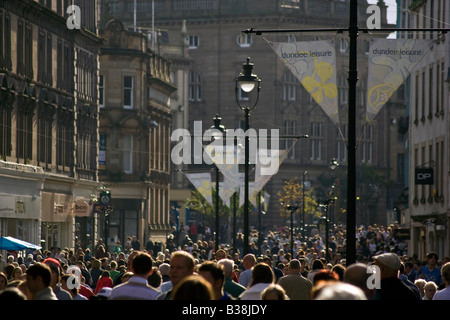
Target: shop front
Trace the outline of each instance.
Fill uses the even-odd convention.
[[[40,192],[41,180],[32,174],[28,177],[27,173],[22,173],[22,178],[17,178],[15,170],[11,170],[11,174],[1,174],[0,195],[0,236],[9,236],[32,243],[40,244],[40,213],[41,201]]]
[[[42,191],[42,212],[41,231],[42,245],[43,249],[50,250],[59,247],[62,249],[67,248],[74,248],[74,220],[72,212],[72,207],[73,199],[72,195],[53,192]]]
[[[93,214],[93,208],[92,201],[85,199],[76,199],[73,204],[73,211],[75,222],[75,251],[79,248],[83,248],[83,252],[86,248],[93,249],[95,245],[94,233],[95,235],[95,217]]]

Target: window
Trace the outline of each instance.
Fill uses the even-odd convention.
[[[283,123],[285,124],[284,129],[284,133],[287,135],[295,135],[296,127],[296,121],[293,121],[287,120]],[[284,145],[285,143],[284,148],[287,150],[291,149],[290,150],[287,157],[290,159],[294,159],[295,157],[295,146],[294,141],[290,139],[286,139]]]
[[[11,19],[9,13],[0,11],[0,66],[5,68],[11,70],[12,66],[11,51]]]
[[[77,148],[77,167],[80,168],[86,169],[90,169],[92,152],[92,135],[88,132],[84,132],[78,135]]]
[[[32,37],[33,39],[32,25],[27,22],[25,25],[25,29],[24,56],[24,67],[25,75],[30,78],[33,78],[33,42]]]
[[[57,72],[57,88],[70,92],[73,90],[74,78],[74,60],[73,47],[70,43],[66,42],[59,38],[57,40],[57,56],[56,60]]]
[[[422,112],[420,121],[421,120],[423,122],[425,121],[426,113],[425,109],[426,107],[426,84],[426,76],[425,67],[422,71],[422,76],[421,81],[422,79],[421,86],[421,108]]]
[[[99,77],[99,105],[101,108],[104,107],[104,98],[105,90],[104,81],[104,77],[105,76],[101,75]]]
[[[348,100],[348,83],[345,76],[343,75],[339,76],[338,89],[339,103],[342,104],[340,105],[347,104]]]
[[[322,124],[321,122],[311,122],[310,134],[311,148],[311,152],[310,159],[313,160],[321,160],[322,158],[322,143],[323,139]]]
[[[0,107],[0,156],[3,161],[7,156],[11,156],[11,150],[12,136],[11,132],[12,124],[12,115],[11,117],[12,110],[11,106]]]
[[[362,79],[361,81],[360,90],[360,103],[363,107],[364,106],[366,105],[367,97],[367,92],[366,81]],[[397,91],[400,92],[400,91],[401,90]]]
[[[17,73],[19,74],[23,74],[24,72],[24,43],[24,36],[23,23],[22,19],[17,21],[18,26],[17,33],[17,49],[16,47],[17,53]]]
[[[33,159],[32,158],[33,128],[33,116],[34,112],[33,105],[31,102],[31,97],[22,96],[18,103],[19,107],[17,116],[16,121],[17,126],[16,131],[16,142],[17,158],[22,159],[25,161]]]
[[[130,76],[124,76],[123,93],[123,104],[124,108],[131,109],[133,109],[133,78]]]
[[[50,33],[47,33],[43,30],[39,30],[38,39],[38,81],[51,85],[52,81],[52,38]]]
[[[189,38],[189,47],[187,48],[191,49],[195,49],[198,48],[199,44],[199,40],[198,36],[194,35],[190,35]]]
[[[237,38],[237,42],[240,47],[250,47],[252,43],[252,39],[251,34],[241,33]]]
[[[189,70],[189,101],[201,101],[202,99],[202,91],[201,78],[200,74],[196,72],[191,70],[190,72]]]
[[[429,85],[428,92],[428,119],[432,119],[433,101],[434,93],[433,95],[433,90],[435,86],[434,84],[433,65],[434,64],[430,64],[429,68],[429,72],[428,87]]]
[[[337,160],[343,162],[347,161],[347,149],[346,142],[345,142],[347,138],[347,125],[342,125],[341,127],[342,135],[338,128],[336,129],[337,133],[336,138],[337,136]]]
[[[123,138],[123,169],[124,173],[129,174],[133,172],[132,162],[133,164],[133,137],[130,135],[125,135]]]
[[[369,163],[373,161],[373,126],[369,125],[364,125],[362,129],[361,146],[361,161],[364,163]]]
[[[292,73],[292,72],[288,71],[284,73],[283,80],[283,101],[296,101],[297,86],[300,85],[298,81]]]
[[[52,134],[53,118],[55,111],[51,106],[45,103],[39,106],[38,119],[38,161],[43,164],[52,164]]]
[[[439,107],[441,103],[440,97],[440,93],[441,87],[440,89],[441,84],[440,77],[441,76],[440,71],[440,65],[439,61],[436,65],[437,69],[436,74],[436,80],[435,78],[436,86],[436,94],[435,115],[438,116],[439,116]]]
[[[56,145],[57,143],[56,157],[57,165],[61,166],[70,167],[73,163],[74,133],[73,120],[74,122],[74,114],[63,109],[59,109],[57,115],[57,130]]]

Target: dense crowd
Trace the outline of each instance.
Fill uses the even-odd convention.
[[[450,257],[439,258],[435,252],[429,252],[423,261],[409,254],[405,240],[396,239],[396,224],[387,227],[375,225],[357,227],[357,262],[348,266],[345,259],[346,245],[346,229],[339,225],[330,230],[327,244],[319,230],[312,227],[306,237],[296,233],[291,249],[290,230],[286,227],[279,227],[259,233],[254,229],[250,236],[250,251],[243,256],[243,236],[241,232],[229,243],[224,243],[215,248],[215,243],[192,226],[181,228],[181,232],[169,234],[166,244],[154,243],[150,239],[143,245],[134,237],[130,237],[124,246],[118,241],[109,253],[101,239],[91,248],[36,250],[28,253],[25,257],[8,255],[6,260],[0,257],[0,300],[113,300],[117,299],[152,300],[307,300],[311,299],[378,300],[450,300]]]

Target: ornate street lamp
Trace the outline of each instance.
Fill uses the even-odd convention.
[[[237,103],[240,109],[244,111],[245,115],[245,129],[246,131],[250,128],[249,119],[250,112],[255,108],[258,101],[259,100],[261,79],[257,75],[252,73],[254,64],[250,62],[250,58],[247,58],[247,62],[243,64],[243,71],[235,80],[235,94]],[[245,136],[245,160],[244,166],[245,170],[244,193],[244,227],[243,231],[244,235],[244,255],[249,253],[249,137],[247,133]],[[241,92],[250,93],[256,88],[256,98],[254,102],[251,106],[241,106]]]

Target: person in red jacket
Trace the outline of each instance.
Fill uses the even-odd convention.
[[[97,284],[95,288],[94,295],[96,295],[101,289],[105,287],[109,287],[112,288],[113,286],[113,281],[110,275],[109,271],[105,270],[98,281]]]

